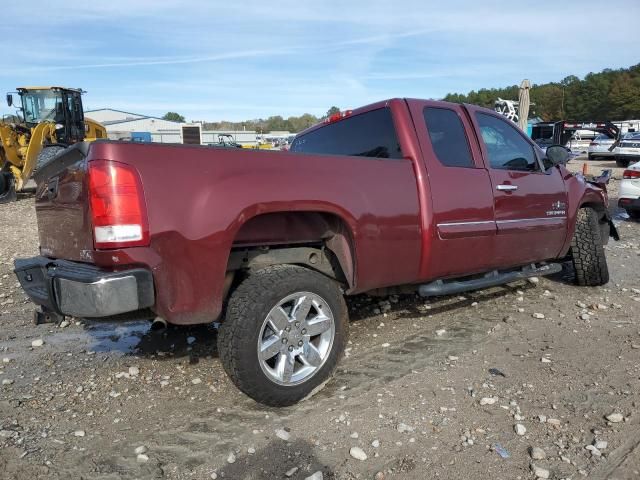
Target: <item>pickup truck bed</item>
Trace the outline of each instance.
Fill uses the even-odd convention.
[[[549,262],[573,258],[579,284],[605,284],[608,278],[602,245],[612,231],[604,181],[597,185],[565,170],[563,152],[552,146],[545,156],[516,126],[494,112],[475,107],[411,99],[392,99],[340,114],[296,136],[290,152],[102,141],[70,147],[37,173],[36,206],[42,256],[16,262],[16,273],[29,296],[49,314],[101,318],[148,309],[172,324],[198,324],[221,319],[220,348],[224,367],[241,389],[263,403],[278,405],[294,403],[326,379],[337,362],[347,337],[346,309],[341,295],[372,291],[415,291],[447,293],[447,288],[435,288],[455,281],[457,290],[485,286],[480,277],[495,283],[512,280],[515,272],[550,272]],[[575,232],[590,236],[582,246]]]

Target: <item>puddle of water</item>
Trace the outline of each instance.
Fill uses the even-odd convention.
[[[68,348],[80,348],[88,351],[99,352],[110,352],[122,355],[134,353],[142,338],[149,333],[151,324],[147,320],[123,323],[119,322],[110,322],[98,321],[85,323],[84,329],[80,331],[72,330],[57,332],[47,338],[47,343],[63,349]]]
[[[147,320],[122,322],[96,321],[85,321],[82,329],[73,328],[60,331],[46,338],[46,342],[60,350],[84,350],[99,353],[109,353],[117,356],[128,355],[152,355],[162,352],[175,356],[187,356],[194,357],[217,356],[216,340],[217,334],[217,325],[213,324],[190,327],[182,327],[170,326],[162,331],[151,331],[151,323]]]

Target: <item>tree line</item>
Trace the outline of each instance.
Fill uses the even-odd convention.
[[[204,130],[249,131],[255,131],[259,133],[266,133],[272,131],[288,131],[294,133],[299,132],[317,123],[323,119],[335,113],[340,112],[338,107],[332,106],[323,117],[317,117],[314,115],[307,113],[297,117],[291,116],[285,119],[281,116],[271,116],[265,119],[256,119],[237,122],[226,121],[214,122],[201,122]],[[178,122],[185,122],[184,117],[176,112],[168,112],[161,118],[168,120]],[[193,123],[201,123],[195,121]]]
[[[530,92],[531,102],[536,103],[531,109],[530,116],[539,116],[545,121],[567,120],[572,121],[596,121],[640,119],[640,63],[629,68],[617,69],[606,69],[598,73],[588,73],[583,80],[572,74],[561,81],[532,85]],[[506,100],[517,100],[519,93],[518,84],[502,88],[482,89],[464,94],[451,93],[446,95],[444,100],[459,103],[469,103],[491,108],[499,97]]]

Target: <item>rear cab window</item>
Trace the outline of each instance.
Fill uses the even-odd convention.
[[[460,167],[473,168],[475,167],[464,126],[460,118],[456,112],[450,109],[433,107],[428,107],[422,110],[433,150],[437,158],[442,165],[449,167]]]
[[[485,147],[492,170],[493,169],[511,170],[529,172],[541,172],[540,166],[532,146],[523,136],[518,129],[505,121],[492,115],[477,112],[476,117],[479,127],[482,141]]]
[[[301,153],[339,155],[366,157],[384,159],[401,159],[403,155],[399,144],[390,109],[384,107],[345,118],[318,128],[295,138],[290,148],[290,152]]]

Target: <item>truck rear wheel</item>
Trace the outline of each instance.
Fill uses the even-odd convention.
[[[234,383],[240,390],[258,402],[271,406],[286,406],[294,404],[310,394],[330,377],[343,353],[348,335],[348,315],[345,301],[337,283],[326,276],[306,268],[290,265],[279,265],[265,268],[251,273],[230,296],[224,321],[219,329],[218,348],[223,367]]]
[[[571,254],[576,276],[576,283],[581,286],[597,286],[606,284],[609,280],[609,273],[601,235],[601,231],[599,223],[599,217],[596,211],[591,208],[580,208],[577,214],[576,227],[573,239],[571,245]]]

